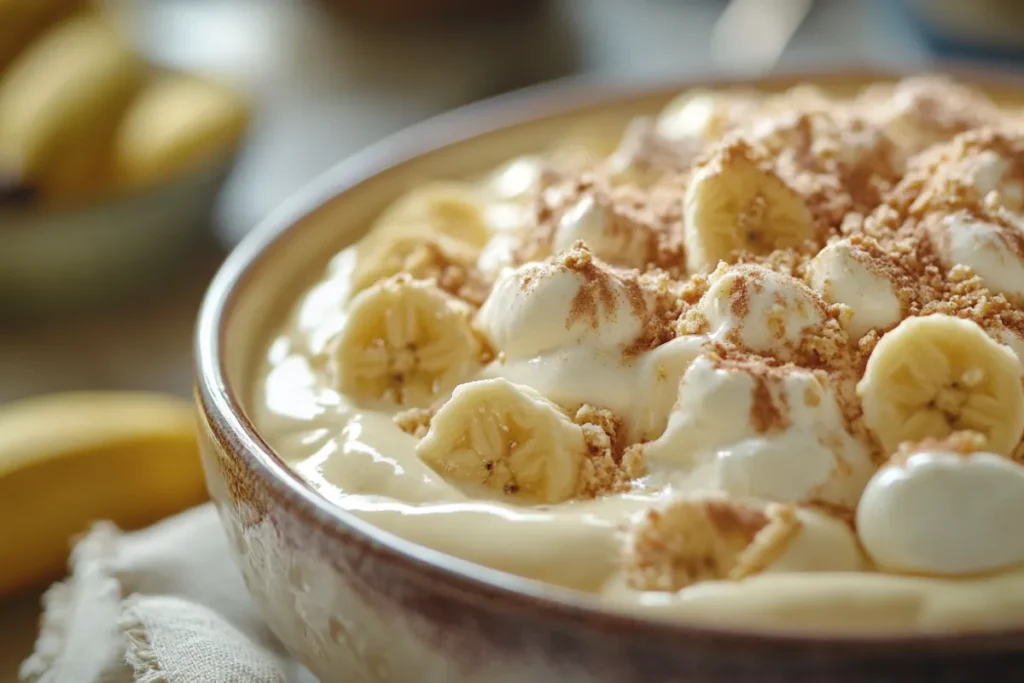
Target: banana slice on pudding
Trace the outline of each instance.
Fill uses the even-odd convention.
[[[449,392],[480,368],[484,346],[470,323],[472,311],[468,305],[438,289],[433,283],[414,280],[405,274],[380,282],[359,294],[352,300],[345,325],[331,347],[330,363],[338,390],[354,398],[375,401],[380,400],[403,406],[424,406]]]
[[[532,389],[497,378],[466,383],[459,386],[432,419],[430,429],[417,446],[417,455],[446,478],[466,484],[480,484],[510,496],[542,503],[555,503],[569,499],[575,494],[587,449],[582,430],[564,411]]]
[[[452,181],[435,181],[419,187],[402,196],[382,213],[377,222],[381,225],[397,225],[415,223],[425,224],[442,234],[480,248],[487,242],[491,234],[486,220],[484,197],[474,185]]]
[[[688,269],[692,272],[714,267],[718,262],[737,252],[767,254],[777,249],[796,247],[815,236],[815,227],[812,215],[802,196],[756,158],[753,148],[746,141],[738,140],[721,147],[709,158],[695,168],[684,198],[684,236]]]
[[[864,375],[857,387],[867,425],[887,451],[894,452],[902,442],[915,442],[927,438],[945,438],[955,431],[974,431],[983,435],[990,450],[1005,455],[1012,453],[1024,432],[1024,390],[1021,363],[1009,348],[995,341],[973,322],[945,315],[908,318],[883,336],[869,357]]]
[[[983,451],[983,438],[972,443],[964,434],[955,434],[944,442],[932,441],[905,448],[877,472],[866,488],[857,510],[857,528],[863,547],[879,567],[887,571],[947,576],[958,576],[1003,570],[1024,563],[1024,538],[1018,526],[1024,514],[1024,467],[1000,455]]]
[[[438,181],[413,190],[399,199],[381,214],[369,232],[356,247],[357,259],[352,274],[352,288],[354,292],[360,291],[383,279],[404,271],[409,271],[409,259],[419,251],[430,250],[435,257],[466,265],[474,264],[480,251],[491,238],[491,231],[487,225],[484,202],[480,194],[473,186],[461,183]]]

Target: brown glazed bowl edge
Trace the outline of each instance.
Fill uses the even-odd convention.
[[[912,74],[891,70],[860,69],[792,72],[754,79],[720,79],[623,86],[576,78],[536,86],[464,107],[416,125],[387,138],[334,167],[266,219],[230,255],[211,284],[200,312],[195,339],[196,399],[214,444],[243,461],[238,464],[265,486],[273,503],[286,509],[292,517],[341,543],[359,545],[360,551],[383,560],[431,584],[457,602],[477,605],[491,611],[560,623],[566,630],[581,629],[613,639],[643,641],[645,650],[655,651],[681,643],[711,651],[761,653],[773,660],[813,649],[815,660],[834,658],[850,663],[862,658],[895,664],[901,672],[870,666],[855,677],[838,677],[834,680],[908,680],[906,665],[932,658],[995,656],[1000,662],[998,670],[988,668],[996,662],[982,659],[973,670],[979,676],[1024,664],[1024,628],[971,633],[846,636],[741,629],[658,620],[604,609],[595,601],[572,591],[550,587],[427,549],[378,529],[332,504],[302,481],[271,448],[245,414],[238,396],[227,380],[222,353],[225,319],[248,282],[258,277],[268,251],[284,248],[291,227],[330,199],[395,166],[436,149],[534,119],[595,109],[619,99],[675,93],[688,88],[789,85],[805,81],[817,83],[884,80]],[[942,66],[927,72],[941,72],[974,84],[1024,90],[1024,79],[967,68]],[[927,680],[968,680],[933,670]],[[663,680],[705,681],[705,678],[669,678]],[[828,676],[806,680],[833,680]]]

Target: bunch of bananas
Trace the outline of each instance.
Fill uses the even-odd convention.
[[[72,539],[98,520],[110,520],[123,529],[139,528],[205,500],[206,496],[195,431],[194,413],[189,402],[177,397],[137,392],[87,392],[57,394],[0,405],[0,508],[6,505],[5,522],[0,527],[0,597],[59,577],[63,573]]]
[[[157,183],[235,148],[248,122],[248,107],[243,97],[223,86],[195,76],[163,71],[148,64],[102,11],[83,0],[0,0],[0,181],[4,195],[55,201],[99,196]]]

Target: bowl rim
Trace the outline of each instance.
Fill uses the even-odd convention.
[[[228,380],[223,353],[228,318],[240,294],[266,263],[270,252],[283,246],[295,227],[328,202],[380,174],[426,154],[516,125],[602,108],[631,100],[673,95],[688,89],[789,86],[807,82],[816,84],[871,80],[888,81],[907,76],[943,74],[971,85],[1009,88],[1024,93],[1024,77],[955,64],[942,64],[933,68],[908,70],[875,68],[790,70],[765,76],[663,79],[626,84],[591,75],[564,78],[499,95],[433,117],[388,136],[334,166],[299,190],[254,228],[228,256],[210,284],[200,309],[194,339],[195,394],[201,411],[216,440],[264,483],[280,505],[339,542],[356,543],[409,569],[463,601],[488,604],[504,612],[540,614],[565,626],[577,625],[611,634],[662,640],[666,637],[695,645],[766,650],[814,648],[845,656],[872,655],[899,658],[922,653],[951,654],[1020,649],[1024,640],[1024,626],[971,632],[844,634],[720,625],[679,620],[606,607],[593,596],[493,569],[425,547],[381,529],[334,504],[311,488],[275,453],[243,411],[240,400]]]

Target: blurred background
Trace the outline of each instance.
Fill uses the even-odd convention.
[[[927,0],[488,0],[109,0],[102,8],[151,71],[138,77],[117,142],[121,177],[104,181],[97,162],[108,114],[124,108],[120,92],[106,92],[106,105],[89,101],[89,88],[105,89],[102,61],[85,44],[64,51],[71,73],[48,76],[69,67],[48,54],[27,67],[39,70],[0,90],[0,107],[17,108],[70,80],[86,92],[62,109],[69,118],[81,106],[83,121],[49,123],[90,144],[67,153],[14,149],[14,153],[52,156],[40,163],[71,168],[39,171],[42,190],[17,186],[17,167],[5,170],[6,198],[0,205],[0,401],[52,390],[82,388],[161,388],[184,393],[190,388],[188,342],[194,310],[205,284],[226,250],[300,186],[359,148],[413,122],[478,99],[539,82],[577,74],[629,81],[680,79],[727,71],[854,65],[916,67],[953,52],[958,39],[973,59],[1013,50],[1024,29],[1020,2]],[[18,5],[49,6],[58,18],[73,0],[0,0],[0,37],[7,52],[32,51],[31,30],[53,25],[51,16],[20,18]],[[160,83],[154,67],[216,80],[205,90],[194,83]],[[46,120],[29,112],[14,112],[9,135],[26,139],[17,117]]]
[[[358,149],[416,121],[470,102],[535,83],[575,75],[633,83],[782,69],[857,66],[921,68],[948,57],[1013,71],[1024,48],[1024,3],[1006,0],[115,0],[104,3],[70,0],[0,0],[0,404],[43,393],[76,389],[145,389],[188,395],[191,383],[190,342],[193,322],[203,289],[227,250],[296,189]],[[0,605],[3,632],[25,634],[8,642],[10,657],[0,662],[0,682],[33,639],[37,595]]]

